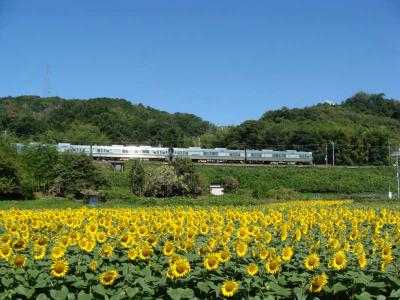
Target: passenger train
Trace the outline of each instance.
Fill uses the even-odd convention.
[[[199,147],[179,148],[154,147],[150,146],[135,146],[113,145],[109,146],[89,145],[72,145],[68,143],[60,143],[55,146],[59,152],[72,152],[90,154],[93,158],[101,160],[127,160],[131,159],[150,160],[157,160],[161,161],[170,160],[179,157],[183,157],[188,158],[195,162],[210,163],[240,163],[263,164],[312,164],[313,160],[312,152],[301,152],[294,150],[278,151],[263,149],[265,150],[233,150],[224,148],[204,149]]]

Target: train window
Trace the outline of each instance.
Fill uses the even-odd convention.
[[[211,152],[205,151],[204,154],[204,156],[218,156],[218,152]]]
[[[128,150],[123,149],[122,152],[123,153],[128,153]]]
[[[251,153],[250,156],[253,157],[261,157],[261,153]]]
[[[149,154],[149,150],[142,150],[142,153],[145,154]]]
[[[233,157],[240,157],[240,153],[238,152],[236,153],[230,153],[230,156]]]
[[[286,158],[286,155],[284,154],[274,153],[273,156],[275,158]]]

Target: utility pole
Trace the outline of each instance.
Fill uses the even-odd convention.
[[[333,141],[331,142],[332,144],[332,166],[335,166],[335,145]]]
[[[325,165],[328,166],[328,146],[326,142],[325,145]]]
[[[397,154],[396,159],[396,163],[397,173],[396,171],[397,179],[397,197],[399,200],[400,196],[400,184],[399,169],[399,157]]]

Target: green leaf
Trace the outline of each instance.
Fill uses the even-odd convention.
[[[93,298],[92,294],[86,294],[86,293],[82,291],[77,295],[77,299],[80,300],[89,300],[93,299]]]
[[[71,285],[74,287],[80,289],[85,287],[86,286],[86,282],[82,280],[79,280],[75,282]]]
[[[208,293],[210,291],[210,287],[205,283],[203,282],[199,282],[198,281],[197,286],[199,289],[201,291],[205,293]]]
[[[129,298],[133,298],[139,291],[139,288],[135,287],[134,288],[130,287],[129,286],[126,290],[126,292]]]
[[[67,287],[65,286],[63,286],[60,290],[56,290],[54,289],[50,290],[50,294],[53,299],[58,300],[63,300],[67,298],[69,292]]]
[[[42,293],[40,294],[36,297],[36,300],[47,300],[51,298],[49,298],[43,293]]]
[[[50,278],[48,274],[44,273],[40,273],[38,277],[37,276],[35,288],[43,288],[48,286],[50,282]]]
[[[304,289],[299,287],[295,287],[293,290],[293,291],[295,295],[297,300],[306,300],[307,298],[307,294],[306,296],[305,291]]]
[[[194,298],[194,291],[188,288],[184,289],[182,288],[174,289],[170,288],[167,290],[167,294],[174,300],[185,299],[190,299]]]
[[[385,282],[369,282],[368,285],[368,287],[382,288],[386,287],[386,286]]]
[[[290,290],[282,287],[279,285],[273,282],[268,282],[269,286],[270,286],[270,290],[274,292],[276,294],[280,296],[287,297],[288,297],[292,294]]]
[[[29,269],[27,272],[30,277],[34,279],[36,279],[40,272],[37,270],[33,269]]]
[[[104,287],[100,284],[93,286],[92,289],[94,292],[100,295],[105,296],[107,295],[107,293]]]
[[[368,294],[370,293],[363,291],[365,292],[363,292],[360,294],[355,295],[355,298],[359,300],[370,300],[372,299],[371,294]]]
[[[9,287],[14,281],[14,279],[13,278],[9,278],[3,277],[1,280],[2,285],[6,286],[4,287]]]
[[[27,288],[21,285],[19,285],[16,289],[17,294],[22,295],[28,298],[28,299],[32,297],[35,292],[35,289],[33,288]]]
[[[334,284],[332,288],[333,290],[333,294],[336,294],[342,291],[346,291],[348,288],[341,283],[339,282],[338,282]]]
[[[400,298],[400,289],[396,290],[398,291],[392,290],[390,296],[392,298]]]

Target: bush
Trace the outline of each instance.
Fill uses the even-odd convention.
[[[238,180],[234,177],[230,176],[226,176],[221,179],[221,182],[224,189],[224,192],[229,193],[236,193],[238,189],[239,185],[239,184]]]
[[[144,195],[148,197],[169,197],[177,195],[182,195],[188,190],[188,186],[184,182],[182,176],[177,176],[173,167],[168,165],[167,166],[163,166],[153,169],[148,169],[146,175],[146,179],[144,189]]]
[[[142,165],[140,161],[138,160],[134,160],[130,165],[128,179],[129,177],[129,186],[131,190],[131,191],[134,195],[139,196],[143,195],[145,186],[146,175]]]

